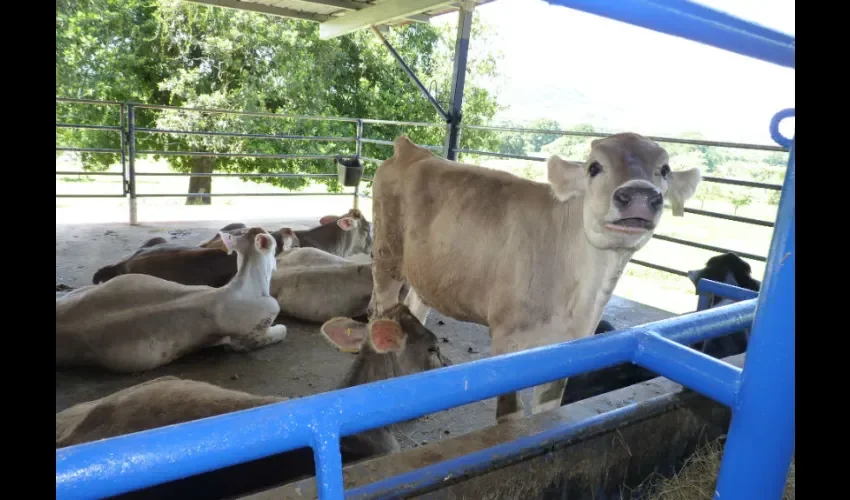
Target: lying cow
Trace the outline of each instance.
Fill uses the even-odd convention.
[[[370,314],[369,308],[373,287],[371,259],[367,254],[356,254],[346,259],[315,248],[297,248],[282,253],[277,260],[277,268],[272,277],[270,287],[271,295],[276,297],[280,305],[282,314],[304,321],[321,323],[336,317],[346,317],[365,320]],[[399,297],[404,298],[409,287],[404,286]]]
[[[274,396],[257,396],[216,386],[208,383],[167,376],[142,383],[93,401],[78,404],[56,414],[56,447],[60,448],[199,419],[284,401],[289,398]],[[452,364],[440,353],[438,338],[415,319],[405,306],[400,305],[367,325],[355,325],[351,336],[336,323],[326,325],[324,336],[343,350],[349,350],[357,344],[360,352],[339,386],[345,388],[425,371]],[[226,498],[297,479],[314,473],[313,455],[309,448],[301,448],[254,461],[167,483],[124,495],[123,498],[176,498],[209,499]],[[384,427],[341,438],[342,460],[347,463],[399,451],[400,447],[390,430]]]
[[[372,245],[371,224],[365,218],[360,210],[353,208],[342,216],[327,215],[321,218],[318,226],[305,230],[293,231],[298,243],[294,247],[317,248],[338,256],[343,257],[359,254],[370,254]],[[219,230],[233,234],[240,234],[246,226],[242,223],[232,223]],[[205,248],[221,248],[218,233],[211,238],[198,245]]]
[[[374,292],[377,312],[395,305],[404,279],[412,287],[405,301],[423,324],[431,307],[453,319],[489,325],[494,356],[591,336],[627,262],[651,237],[660,220],[665,196],[670,200],[674,216],[683,216],[684,202],[692,196],[701,178],[699,170],[672,171],[666,151],[653,141],[630,132],[592,141],[589,158],[584,162],[570,162],[553,155],[548,161],[548,183],[531,181],[506,172],[442,159],[402,136],[394,140],[394,154],[380,165],[373,180],[374,246]],[[559,407],[566,380],[560,380],[534,388],[533,412]],[[516,393],[498,397],[497,420],[522,416],[521,402]]]
[[[102,267],[93,276],[93,284],[104,283],[117,276],[127,274],[145,274],[186,285],[202,285],[216,287],[225,286],[237,273],[237,256],[229,252],[218,235],[222,233],[227,233],[236,236],[244,235],[249,229],[244,227],[234,227],[242,224],[237,223],[228,225],[221,229],[214,239],[207,241],[208,246],[202,248],[171,243],[160,237],[153,238],[145,242],[134,253],[115,264]],[[269,233],[275,240],[275,251],[277,255],[286,248],[297,247],[299,242],[290,228],[283,228],[279,230]]]
[[[372,229],[370,223],[359,209],[353,208],[341,217],[329,216],[321,217],[319,226],[306,230],[295,230],[295,235],[299,240],[302,247],[318,248],[332,254],[344,257],[362,253],[368,255],[372,252]]]
[[[277,268],[271,277],[270,294],[277,299],[281,309],[281,313],[299,320],[321,323],[335,317],[365,317],[372,292],[372,276],[371,261],[367,255],[361,254],[351,259],[343,258],[315,248],[299,248],[286,252],[278,257]]]
[[[228,253],[237,252],[238,270],[235,277],[224,287],[188,286],[145,274],[129,274],[118,276],[103,284],[83,286],[56,299],[56,366],[60,367],[96,365],[115,372],[140,372],[164,365],[190,352],[214,345],[226,345],[236,351],[253,350],[283,340],[287,332],[285,325],[271,326],[280,309],[276,300],[269,295],[270,278],[275,268],[275,241],[263,228],[252,228],[242,236],[222,235]]]
[[[585,373],[571,378],[562,398],[562,406],[601,394],[610,392],[656,378],[658,374],[637,365],[625,363],[596,371]],[[728,253],[710,258],[703,269],[690,271],[688,274],[695,287],[700,279],[705,278],[758,292],[760,288],[760,282],[752,277],[750,265],[734,254]],[[715,358],[723,358],[740,354],[746,351],[747,343],[747,331],[741,331],[689,346]],[[716,295],[710,304],[710,308],[728,305],[734,301]],[[615,329],[612,327],[604,329],[599,329],[596,334]]]

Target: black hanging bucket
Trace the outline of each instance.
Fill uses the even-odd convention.
[[[363,167],[357,157],[354,157],[347,159],[341,156],[337,156],[336,160],[338,171],[338,181],[345,186],[353,187],[358,185],[362,176],[363,171]]]

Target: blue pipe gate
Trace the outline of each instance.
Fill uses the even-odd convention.
[[[742,292],[737,303],[593,337],[480,360],[423,373],[320,394],[266,406],[56,450],[56,499],[104,498],[307,446],[313,448],[319,499],[333,500],[345,498],[339,437],[414,418],[537,385],[626,362],[636,363],[731,408],[732,416],[714,499],[780,499],[795,446],[795,141],[779,134],[779,121],[794,116],[794,109],[785,109],[772,117],[770,133],[776,143],[791,149],[762,287],[756,299]],[[794,69],[795,38],[690,2],[679,0],[546,0],[553,3],[695,41]],[[746,328],[751,331],[744,368],[740,369],[685,346]],[[714,287],[715,294],[735,293]]]

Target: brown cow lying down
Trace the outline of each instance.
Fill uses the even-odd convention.
[[[93,284],[104,283],[117,276],[127,274],[146,274],[186,285],[203,285],[215,287],[225,286],[235,275],[237,268],[237,257],[225,248],[220,238],[216,238],[217,244],[207,248],[201,248],[171,243],[160,237],[156,237],[144,242],[137,251],[115,264],[102,267],[93,276]],[[276,255],[287,248],[298,246],[298,241],[290,228],[283,228],[270,234],[275,240]],[[244,235],[248,228],[243,229],[239,232],[232,232],[232,224],[222,228],[221,232],[227,232],[234,236]]]
[[[358,254],[370,254],[372,245],[371,225],[360,210],[353,208],[342,216],[329,215],[320,218],[319,225],[308,230],[296,230],[294,234],[299,243],[293,247],[316,248],[341,257],[347,257]],[[246,226],[242,223],[232,223],[219,230],[233,234],[239,234]],[[204,248],[220,248],[221,243],[218,234],[198,245]]]
[[[403,279],[412,287],[405,301],[423,324],[431,307],[455,319],[489,326],[494,356],[593,335],[604,308],[631,256],[648,242],[660,220],[665,197],[670,202],[674,216],[683,216],[684,202],[693,195],[701,178],[699,170],[672,171],[667,152],[653,141],[631,132],[592,141],[590,155],[585,162],[570,162],[553,155],[548,161],[548,183],[530,181],[506,172],[441,159],[403,136],[394,140],[394,154],[378,168],[373,182],[374,244],[374,291],[377,311],[396,305]],[[533,413],[559,407],[566,379],[534,388]],[[523,416],[518,394],[505,394],[497,399],[497,420]]]
[[[274,396],[257,396],[216,386],[208,383],[166,376],[136,385],[94,401],[77,404],[56,414],[56,447],[60,448],[284,401],[289,398]],[[325,338],[343,350],[351,351],[353,346],[362,344],[360,352],[338,388],[344,388],[438,368],[452,364],[440,353],[438,339],[432,332],[420,324],[405,306],[400,305],[367,325],[354,325],[354,335],[348,335],[336,324],[327,326]],[[125,495],[129,498],[183,498],[202,499],[225,498],[259,488],[265,488],[314,474],[312,451],[307,447],[169,483]],[[400,451],[400,446],[388,428],[380,428],[341,438],[341,449],[344,463]]]
[[[72,291],[56,300],[56,367],[96,365],[115,372],[140,372],[164,365],[190,352],[214,345],[226,345],[237,351],[253,350],[283,340],[287,332],[285,325],[271,326],[280,309],[275,299],[269,295],[269,282],[276,265],[274,240],[263,228],[253,228],[237,238],[223,232],[223,237],[229,253],[235,251],[239,257],[237,275],[226,285],[220,288],[184,285],[144,274],[125,274],[99,285],[88,285]]]

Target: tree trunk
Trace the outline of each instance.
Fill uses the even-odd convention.
[[[215,162],[215,157],[195,157],[191,159],[191,173],[213,173]],[[190,177],[188,193],[211,193],[212,177],[206,176],[201,177]],[[189,195],[186,199],[186,205],[211,205],[211,196],[197,196]]]

